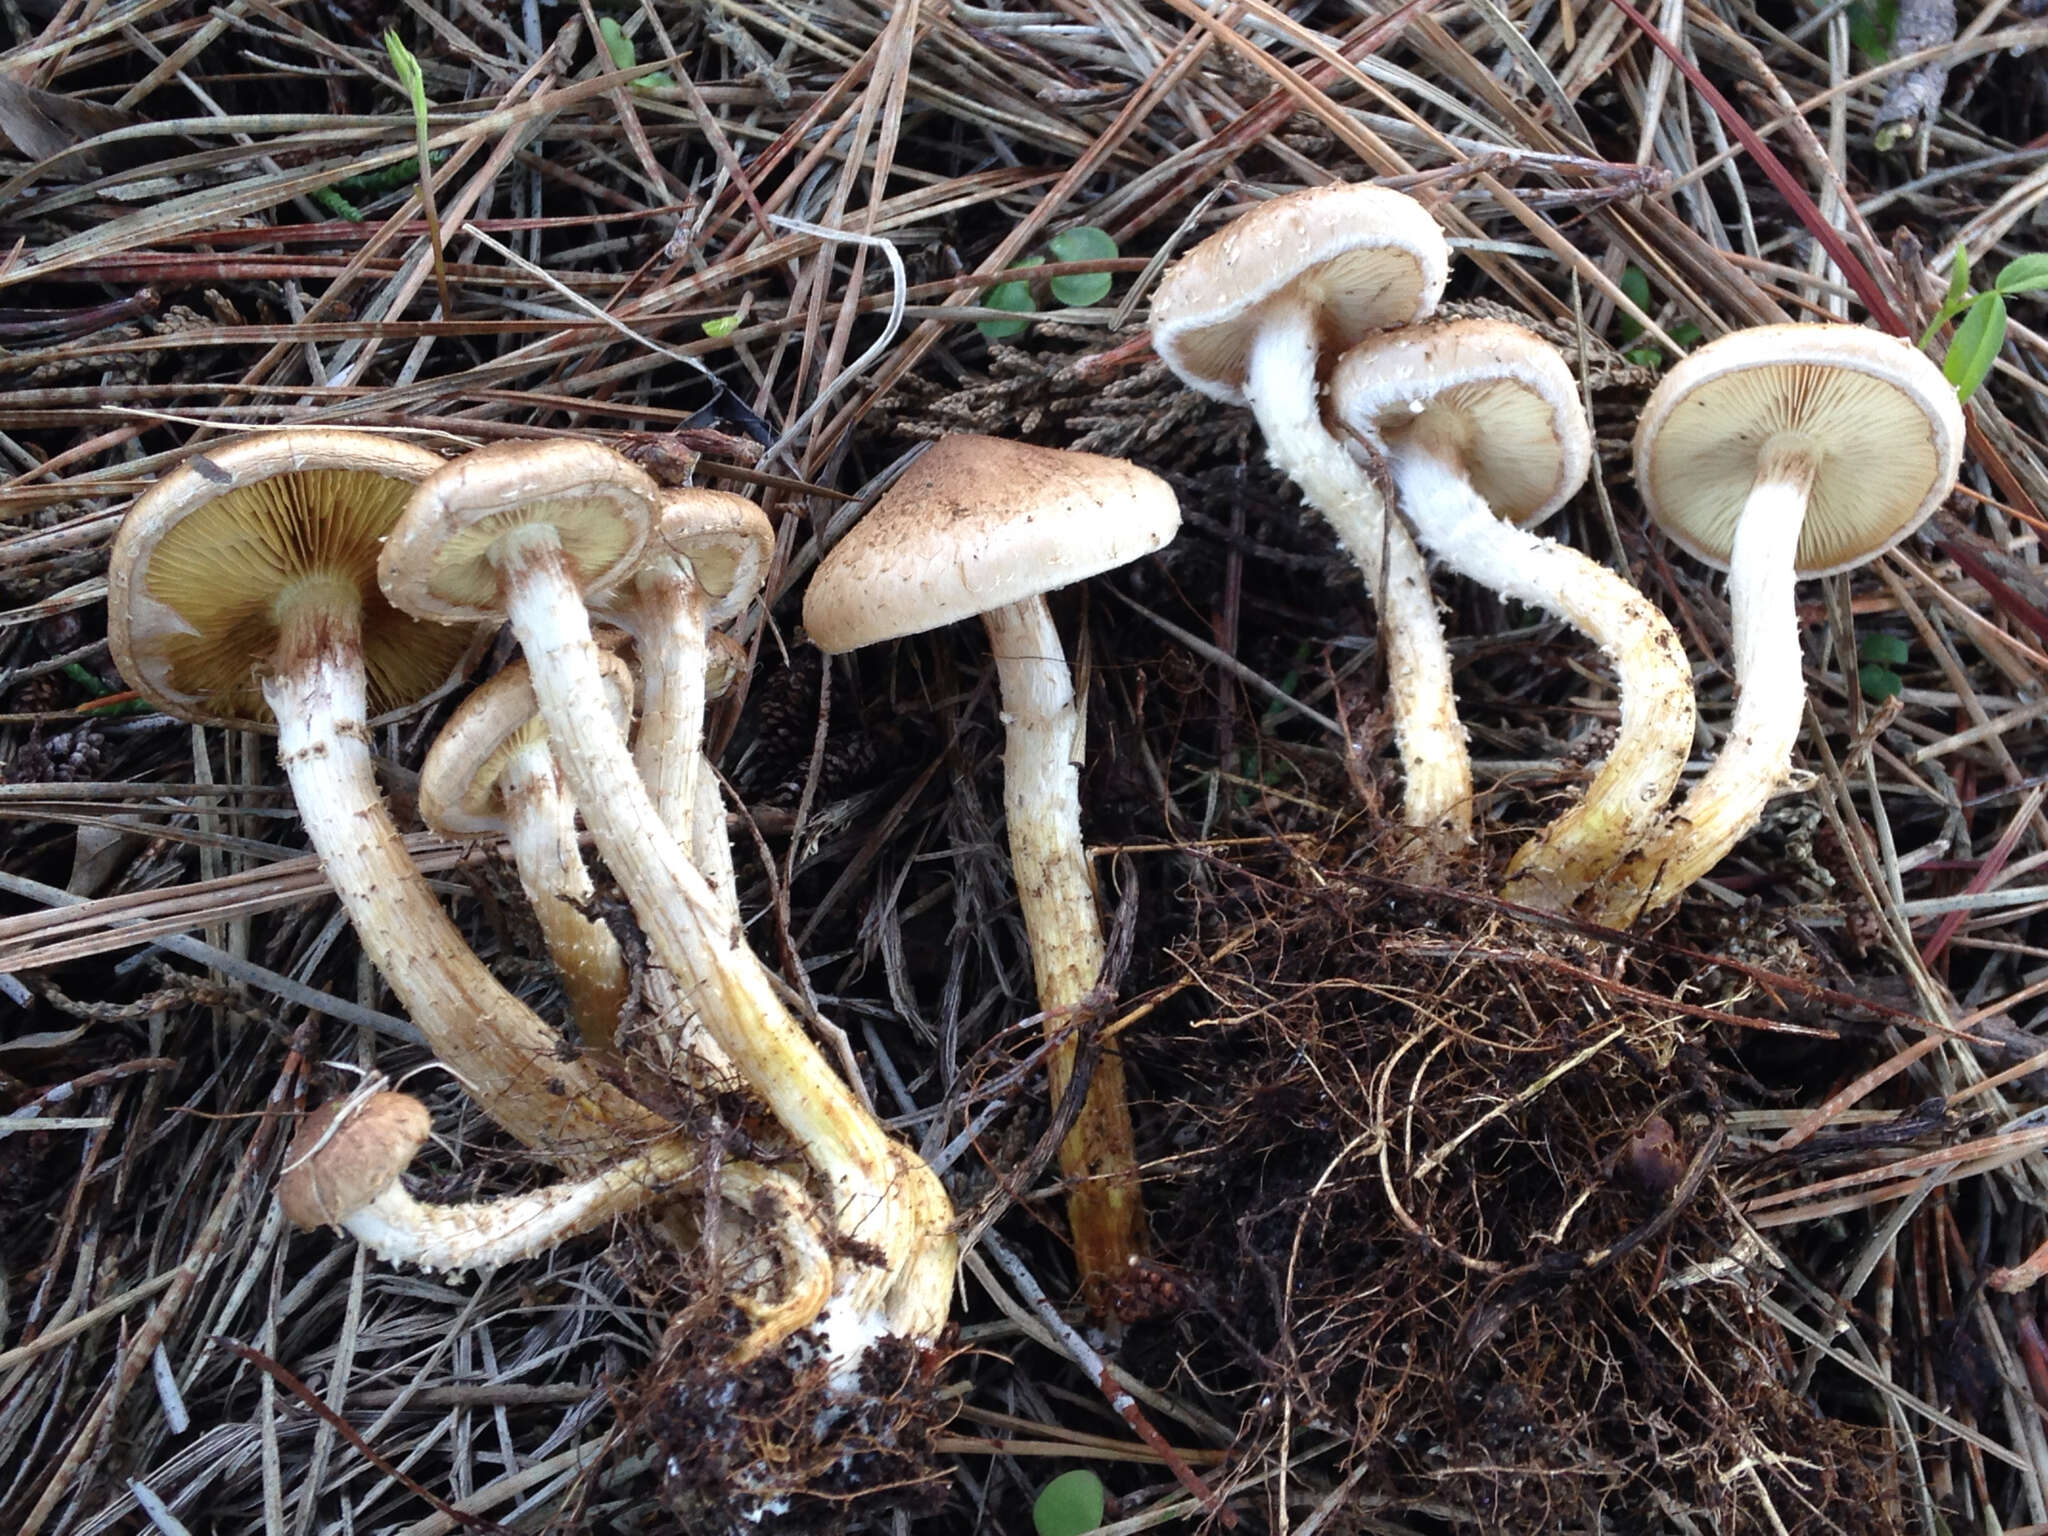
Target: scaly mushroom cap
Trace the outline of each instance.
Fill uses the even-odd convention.
[[[285,429],[209,446],[166,475],[140,497],[117,533],[109,561],[109,636],[112,655],[123,677],[153,705],[184,719],[237,725],[269,720],[257,681],[276,645],[278,600],[311,582],[360,593],[363,654],[373,715],[409,705],[451,678],[473,638],[470,632],[421,623],[388,603],[375,582],[379,549],[417,483],[442,467],[440,456],[408,443],[347,429]]]
[[[1635,458],[1638,485],[1652,520],[1682,548],[1709,564],[1725,569],[1763,447],[1782,434],[1803,440],[1817,465],[1796,559],[1802,579],[1853,568],[1907,538],[1945,497],[1958,472],[1964,436],[1962,408],[1938,366],[1906,341],[1849,325],[1781,324],[1738,331],[1700,348],[1673,367],[1650,396],[1636,431]]]
[[[1365,184],[1335,184],[1283,195],[1252,208],[1169,267],[1155,293],[1151,310],[1153,348],[1191,388],[1225,403],[1242,404],[1247,357],[1263,305],[1296,296],[1314,304],[1323,355],[1334,355],[1373,331],[1417,323],[1433,312],[1446,284],[1450,252],[1440,227],[1422,204],[1400,192]]]
[[[337,1228],[392,1186],[431,1136],[431,1119],[423,1103],[407,1094],[379,1091],[363,1099],[334,1099],[306,1117],[293,1141],[276,1191],[285,1217],[299,1230],[325,1225]]]
[[[442,728],[422,765],[417,799],[423,823],[442,836],[474,836],[503,832],[508,825],[499,780],[514,755],[548,740],[524,661],[514,661],[470,695]],[[630,727],[635,681],[623,657],[601,649],[600,660],[607,701],[623,735]]]
[[[821,563],[805,595],[804,624],[813,642],[830,654],[937,628],[1061,588],[1133,561],[1170,541],[1181,521],[1173,492],[1161,478],[1120,460],[960,433],[941,439],[914,462]]]
[[[649,541],[649,552],[661,547],[687,563],[702,589],[714,599],[706,617],[711,625],[725,622],[744,610],[760,591],[774,547],[774,531],[762,509],[744,496],[704,489],[684,488],[665,492],[656,532]]]
[[[1330,410],[1347,427],[1380,451],[1419,434],[1455,453],[1475,491],[1501,517],[1522,527],[1534,527],[1560,508],[1584,483],[1591,461],[1591,438],[1576,380],[1557,350],[1534,333],[1509,323],[1480,319],[1448,322],[1369,339],[1352,348],[1339,363],[1330,385]]]
[[[660,491],[648,473],[607,447],[577,438],[491,444],[450,461],[417,487],[378,563],[379,579],[392,602],[408,612],[445,622],[501,617],[498,574],[489,552],[502,536],[524,526],[553,526],[566,559],[586,594],[602,593],[622,578],[639,558],[659,503]]]

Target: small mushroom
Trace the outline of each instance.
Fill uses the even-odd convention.
[[[1360,184],[1335,184],[1284,194],[1251,209],[1168,268],[1152,301],[1152,337],[1156,352],[1191,387],[1219,401],[1251,406],[1267,442],[1270,458],[1339,535],[1380,609],[1392,715],[1406,775],[1404,817],[1432,855],[1450,854],[1471,841],[1472,787],[1468,750],[1454,701],[1450,660],[1421,556],[1399,520],[1389,520],[1374,482],[1323,424],[1319,385],[1328,360],[1374,331],[1417,323],[1432,314],[1447,282],[1449,252],[1441,230],[1422,204],[1394,190]]]
[[[1646,837],[1681,776],[1693,736],[1694,706],[1689,663],[1668,620],[1630,582],[1575,550],[1529,531],[1564,505],[1584,481],[1591,461],[1591,437],[1572,372],[1554,348],[1527,329],[1493,320],[1465,320],[1369,338],[1345,354],[1331,380],[1332,414],[1385,461],[1418,541],[1451,568],[1503,595],[1560,613],[1603,648],[1619,674],[1620,728],[1613,749],[1581,802],[1519,851],[1510,865],[1507,894],[1518,901],[1562,911]]]
[[[887,1135],[788,1013],[767,975],[653,806],[616,724],[604,710],[585,594],[606,592],[636,564],[654,516],[659,492],[644,471],[605,447],[571,439],[493,444],[449,463],[418,486],[380,557],[380,578],[391,601],[420,617],[453,623],[503,615],[520,641],[557,759],[603,857],[636,911],[656,961],[676,974],[708,1030],[828,1184],[837,1234],[870,1246],[880,1264],[849,1263],[827,1321],[828,1347],[845,1370],[884,1332],[929,1339],[945,1321],[956,1258],[950,1200],[926,1163]]]
[[[567,795],[523,662],[515,661],[470,695],[442,728],[422,765],[419,787],[419,817],[429,828],[447,837],[504,836],[527,898],[559,975],[583,1045],[610,1053],[629,987],[621,950],[608,925],[585,914],[596,893],[578,845],[575,804]],[[606,699],[621,732],[630,727],[635,681],[622,657],[606,652],[599,655]]]
[[[276,1191],[284,1216],[300,1231],[324,1225],[350,1234],[384,1261],[440,1272],[481,1270],[532,1257],[703,1181],[705,1170],[701,1149],[685,1139],[666,1138],[580,1179],[532,1192],[458,1204],[423,1203],[407,1192],[400,1177],[432,1135],[426,1106],[404,1092],[374,1091],[328,1102],[304,1119],[286,1157]],[[784,1176],[748,1163],[720,1168],[721,1195],[755,1214],[779,1245],[781,1300],[763,1301],[749,1293],[767,1289],[763,1278],[754,1277],[740,1299],[758,1325],[747,1347],[754,1354],[816,1317],[830,1283],[832,1260],[800,1188]]]
[[[1668,372],[1645,406],[1635,437],[1636,479],[1649,516],[1674,542],[1707,564],[1727,569],[1737,698],[1725,743],[1710,769],[1649,842],[1588,900],[1591,917],[1617,927],[1669,902],[1721,860],[1753,825],[1789,768],[1803,713],[1805,687],[1794,588],[1799,579],[1853,569],[1908,537],[1949,493],[1958,471],[1964,435],[1962,408],[1940,369],[1908,342],[1849,325],[1784,324],[1739,331],[1700,348]]]
[[[1118,460],[962,434],[943,437],[914,462],[819,565],[804,598],[804,623],[811,640],[830,655],[980,616],[992,642],[1006,730],[1003,792],[1014,871],[1048,1035],[1058,1036],[1099,981],[1105,946],[1080,829],[1078,785],[1080,723],[1067,664],[1043,594],[1130,562],[1169,543],[1181,521],[1173,492],[1159,477]],[[1145,1247],[1138,1165],[1120,1054],[1112,1047],[1101,1055],[1078,1118],[1060,1149],[1061,1169],[1070,1182],[1068,1218],[1084,1286],[1092,1295],[1117,1282]],[[1068,1036],[1050,1056],[1051,1091],[1056,1103],[1071,1079],[1077,1046]]]
[[[380,547],[418,481],[442,467],[438,455],[400,441],[339,429],[292,429],[210,446],[158,481],[124,518],[109,560],[109,635],[113,656],[127,681],[152,703],[182,718],[247,725],[274,716],[280,753],[306,833],[371,959],[436,1052],[463,1080],[487,1114],[520,1140],[571,1168],[667,1132],[667,1123],[575,1061],[560,1060],[561,1036],[507,991],[466,945],[405,850],[374,781],[368,713],[408,705],[453,675],[475,632],[421,624],[386,603],[374,576]]]

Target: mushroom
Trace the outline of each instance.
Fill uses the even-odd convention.
[[[611,1053],[619,1015],[630,991],[623,956],[609,926],[585,914],[596,893],[578,845],[575,804],[567,797],[523,661],[515,661],[470,695],[445,724],[422,764],[419,787],[419,816],[428,827],[446,837],[505,836],[522,886],[559,975],[584,1046]],[[606,701],[620,730],[630,727],[635,680],[624,659],[607,651],[599,656]]]
[[[677,1138],[658,1141],[583,1178],[538,1191],[458,1204],[425,1204],[406,1191],[400,1176],[432,1136],[427,1107],[405,1093],[375,1090],[328,1102],[301,1122],[276,1189],[282,1213],[300,1231],[324,1225],[348,1233],[385,1261],[441,1272],[480,1270],[534,1256],[703,1180],[701,1149]],[[734,1163],[719,1168],[722,1195],[754,1213],[781,1243],[781,1301],[759,1302],[748,1293],[764,1287],[758,1275],[741,1291],[740,1302],[757,1323],[746,1352],[758,1353],[817,1315],[830,1284],[831,1258],[800,1188],[784,1176],[751,1164]]]
[[[1472,789],[1469,757],[1453,694],[1450,660],[1420,554],[1399,520],[1388,520],[1378,488],[1322,422],[1319,383],[1326,360],[1376,330],[1415,324],[1432,314],[1447,282],[1449,251],[1438,224],[1421,204],[1397,191],[1363,184],[1335,184],[1284,194],[1249,210],[1167,269],[1152,302],[1154,349],[1186,384],[1213,399],[1252,407],[1273,460],[1338,534],[1380,609],[1391,710],[1406,775],[1404,817],[1430,856],[1449,854],[1470,842]]]
[[[418,481],[442,467],[438,455],[403,442],[349,430],[282,430],[208,447],[162,478],[139,499],[120,527],[109,563],[109,637],[115,662],[143,698],[184,719],[244,725],[275,717],[280,753],[307,835],[369,955],[438,1057],[460,1077],[487,1114],[517,1139],[574,1169],[669,1132],[668,1123],[562,1053],[560,1035],[504,988],[465,943],[406,852],[378,790],[371,761],[368,712],[410,704],[448,678],[471,644],[472,631],[421,624],[386,603],[374,579],[379,549]]]
[[[1509,867],[1508,896],[1529,904],[1562,911],[1646,837],[1683,771],[1694,732],[1694,704],[1689,663],[1668,620],[1630,582],[1575,550],[1529,531],[1564,505],[1583,483],[1591,461],[1591,437],[1573,374],[1556,350],[1531,331],[1499,321],[1466,319],[1368,339],[1346,353],[1331,378],[1332,415],[1387,463],[1403,512],[1422,545],[1451,568],[1507,597],[1559,612],[1603,649],[1618,673],[1620,728],[1613,748],[1582,801],[1519,850]]]
[[[878,1265],[848,1264],[827,1321],[829,1352],[844,1371],[884,1332],[930,1339],[945,1319],[956,1258],[950,1201],[928,1165],[888,1136],[788,1013],[767,975],[657,812],[616,725],[602,707],[585,593],[604,593],[636,565],[659,495],[647,474],[608,448],[571,439],[491,444],[450,463],[420,483],[379,558],[380,580],[394,604],[443,624],[504,615],[521,643],[557,759],[600,852],[636,911],[655,959],[675,974],[710,1033],[825,1180],[839,1237],[872,1246]]]
[[[1047,1034],[1057,1041],[1048,1063],[1052,1096],[1059,1103],[1072,1075],[1077,1046],[1066,1027],[1100,980],[1105,947],[1080,828],[1078,781],[1080,722],[1067,663],[1044,594],[1128,563],[1167,544],[1179,527],[1178,504],[1164,480],[1119,460],[962,434],[944,437],[923,453],[821,562],[804,597],[804,625],[812,641],[830,655],[980,616],[991,639],[1006,730],[1004,798],[1014,871]],[[1138,1166],[1120,1056],[1113,1047],[1101,1055],[1078,1117],[1059,1150],[1069,1187],[1068,1216],[1083,1287],[1094,1297],[1120,1279],[1145,1246]]]
[[[1644,408],[1635,437],[1635,475],[1648,514],[1673,541],[1705,563],[1727,569],[1736,700],[1725,743],[1711,767],[1650,841],[1589,899],[1590,916],[1616,927],[1669,902],[1719,862],[1753,824],[1788,771],[1803,713],[1805,686],[1794,590],[1796,580],[1850,570],[1906,539],[1950,492],[1959,468],[1965,426],[1957,396],[1939,368],[1909,343],[1852,325],[1782,324],[1739,331],[1701,347],[1666,373]]]

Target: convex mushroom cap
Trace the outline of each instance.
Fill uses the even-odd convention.
[[[1799,577],[1844,571],[1892,547],[1918,527],[1948,493],[1959,469],[1965,426],[1956,394],[1937,366],[1909,343],[1851,325],[1764,326],[1712,341],[1672,368],[1648,401],[1635,438],[1638,486],[1653,521],[1691,554],[1727,569],[1737,699],[1724,744],[1713,765],[1655,836],[1599,892],[1588,915],[1615,926],[1668,902],[1714,866],[1755,823],[1790,765],[1803,713],[1805,684],[1794,588]]]
[[[1576,379],[1558,351],[1533,332],[1505,322],[1480,319],[1435,324],[1368,339],[1347,353],[1332,376],[1332,413],[1387,463],[1420,542],[1451,567],[1504,595],[1560,613],[1604,648],[1619,672],[1621,725],[1614,748],[1583,801],[1520,851],[1510,868],[1509,896],[1554,910],[1566,906],[1645,838],[1682,772],[1694,730],[1690,667],[1669,622],[1628,581],[1575,551],[1528,531],[1563,505],[1582,485],[1591,461],[1591,439]]]
[[[432,1135],[431,1117],[421,1101],[402,1093],[378,1092],[361,1099],[333,1099],[304,1119],[288,1153],[276,1190],[285,1218],[302,1231],[325,1225],[337,1230],[393,1187]]]
[[[1169,543],[1180,525],[1179,507],[1169,486],[1155,475],[1120,460],[959,433],[941,439],[914,462],[822,562],[804,597],[804,625],[812,640],[830,654],[924,632],[1059,589],[1131,562]]]
[[[1793,447],[1812,464],[1812,480],[1793,560],[1802,580],[1853,569],[1908,538],[1951,491],[1959,466],[1965,426],[1955,391],[1936,366],[1908,341],[1849,325],[1780,324],[1739,331],[1701,347],[1671,368],[1648,400],[1634,437],[1637,485],[1652,521],[1688,553],[1723,570],[1729,567],[1744,509],[1769,451]]]
[[[505,833],[510,824],[504,793],[505,770],[524,753],[547,749],[547,733],[525,664],[515,660],[471,694],[446,722],[421,766],[418,809],[423,823],[445,837],[473,837]],[[599,662],[607,706],[623,734],[631,727],[634,687],[632,670],[623,657],[601,646]]]
[[[379,578],[391,602],[408,613],[444,622],[499,619],[504,615],[498,568],[508,537],[529,530],[551,530],[560,545],[563,562],[586,594],[606,592],[628,573],[642,553],[659,500],[659,489],[646,472],[610,449],[578,438],[489,444],[445,464],[416,491],[378,563]]]
[[[1433,312],[1447,283],[1449,250],[1439,225],[1422,205],[1404,193],[1367,184],[1337,184],[1290,193],[1255,206],[1168,268],[1152,301],[1153,348],[1189,386],[1221,402],[1244,405],[1252,350],[1269,306],[1299,302],[1311,310],[1319,343],[1326,357],[1351,346],[1373,331],[1417,323]]]
[[[144,493],[121,526],[108,564],[110,652],[123,677],[149,701],[181,718],[233,725],[269,719],[257,676],[278,644],[280,613],[298,594],[326,589],[361,608],[361,645],[372,715],[407,707],[452,677],[472,642],[472,630],[424,624],[388,603],[376,584],[377,555],[417,482],[442,466],[438,454],[399,440],[335,428],[279,430],[213,445],[195,453]]]

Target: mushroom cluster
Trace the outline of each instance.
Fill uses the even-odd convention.
[[[1911,534],[1953,486],[1963,437],[1959,403],[1938,368],[1908,343],[1848,325],[1771,325],[1723,337],[1674,367],[1650,399],[1636,434],[1637,483],[1650,518],[1687,552],[1729,571],[1737,702],[1723,751],[1680,807],[1668,811],[1696,732],[1691,668],[1669,620],[1623,576],[1530,529],[1571,498],[1590,468],[1590,436],[1576,379],[1560,354],[1528,330],[1498,321],[1431,321],[1447,279],[1447,243],[1423,206],[1390,189],[1335,185],[1286,194],[1253,206],[1166,271],[1153,302],[1153,346],[1191,389],[1253,410],[1275,464],[1334,529],[1378,601],[1391,711],[1407,776],[1406,817],[1442,870],[1470,838],[1471,778],[1446,649],[1420,552],[1503,596],[1555,611],[1598,644],[1617,671],[1619,729],[1584,798],[1523,846],[1510,861],[1503,894],[1521,903],[1622,926],[1665,904],[1710,870],[1754,823],[1789,769],[1805,694],[1791,583],[1857,566]]]
[[[741,663],[722,629],[755,604],[776,549],[768,518],[745,497],[658,484],[611,448],[573,438],[501,443],[451,458],[363,431],[295,428],[204,448],[142,495],[116,537],[108,578],[110,648],[130,684],[157,707],[193,721],[271,727],[308,837],[368,956],[435,1054],[489,1116],[560,1176],[539,1191],[461,1205],[420,1202],[402,1180],[433,1129],[425,1106],[375,1079],[304,1119],[277,1189],[292,1224],[345,1230],[386,1259],[436,1270],[485,1269],[657,1205],[678,1240],[694,1240],[685,1197],[725,1202],[745,1217],[723,1278],[751,1328],[728,1355],[743,1365],[809,1329],[834,1391],[851,1394],[884,1339],[931,1346],[945,1326],[958,1258],[952,1203],[938,1177],[828,1062],[744,937],[719,780],[703,749],[706,702]],[[1534,530],[1578,492],[1594,460],[1578,379],[1556,348],[1511,323],[1435,319],[1450,267],[1446,240],[1423,205],[1382,187],[1332,186],[1263,202],[1167,270],[1153,305],[1156,350],[1193,389],[1252,409],[1274,461],[1333,528],[1378,604],[1392,718],[1406,774],[1406,857],[1435,877],[1473,856],[1472,772],[1425,555],[1502,596],[1557,613],[1597,645],[1616,673],[1619,730],[1584,796],[1512,855],[1503,887],[1510,899],[1621,926],[1669,902],[1732,849],[1788,774],[1805,700],[1793,582],[1862,563],[1910,534],[1953,485],[1964,431],[1954,391],[1915,348],[1848,325],[1767,326],[1714,341],[1671,369],[1645,407],[1635,441],[1636,481],[1651,519],[1687,552],[1728,570],[1736,701],[1723,749],[1680,805],[1669,809],[1696,734],[1692,670],[1669,620],[1625,576]],[[1124,1060],[1107,1024],[1115,1002],[1079,790],[1085,716],[1046,597],[1163,548],[1180,515],[1166,482],[1120,460],[959,434],[918,455],[824,556],[802,603],[807,639],[831,656],[979,617],[1001,686],[1006,831],[1036,986],[1081,1291],[1102,1312],[1149,1246]],[[503,840],[561,986],[575,1041],[512,993],[465,941],[409,855],[376,781],[372,726],[459,686],[501,626],[522,653],[455,708],[423,763],[420,817],[445,837]],[[655,1107],[688,1092],[745,1119],[751,1161],[720,1156]],[[638,975],[598,900],[578,820],[626,901],[651,963]]]

